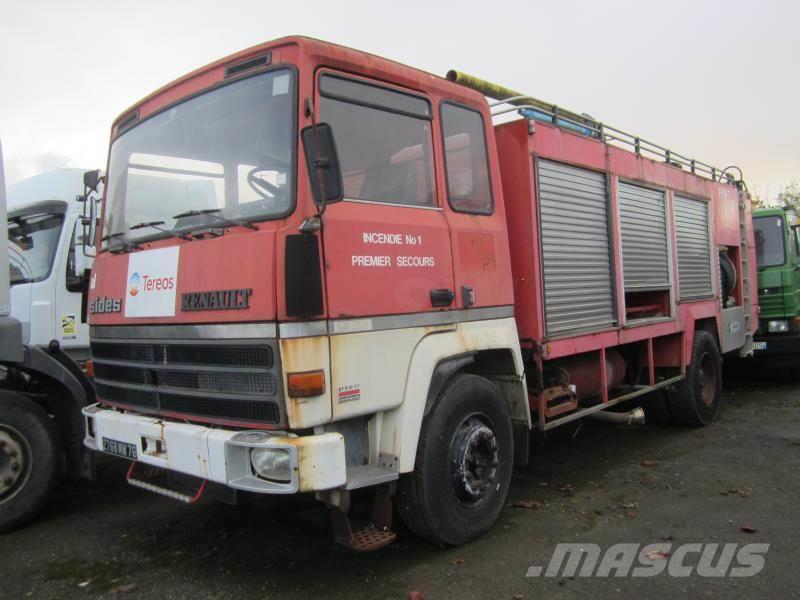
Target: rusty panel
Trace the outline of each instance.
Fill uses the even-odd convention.
[[[281,360],[283,368],[283,382],[286,393],[286,412],[289,429],[298,429],[311,427],[329,422],[331,418],[331,400],[329,344],[327,335],[314,337],[280,339]],[[325,372],[326,389],[324,395],[308,398],[293,398],[289,396],[288,391],[287,374],[293,372],[303,372],[321,369]]]

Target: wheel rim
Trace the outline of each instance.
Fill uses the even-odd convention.
[[[25,438],[15,429],[7,425],[0,425],[0,503],[4,503],[14,497],[24,486],[30,476],[31,456],[30,446]]]
[[[475,414],[464,419],[455,432],[450,448],[451,482],[454,494],[460,503],[470,506],[474,506],[482,502],[491,492],[495,484],[499,462],[499,450],[495,434],[483,416]]]
[[[717,392],[717,375],[716,362],[714,358],[710,353],[706,352],[701,356],[700,367],[698,377],[702,401],[708,406],[713,406]]]

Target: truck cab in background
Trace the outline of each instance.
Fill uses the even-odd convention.
[[[63,477],[92,477],[92,455],[80,444],[84,434],[80,410],[94,401],[93,385],[82,369],[88,357],[88,341],[85,302],[93,251],[91,227],[99,197],[97,192],[99,172],[75,170],[55,171],[24,180],[11,188],[7,203],[0,155],[0,218],[7,221],[0,240],[0,534],[29,522],[37,515]],[[88,209],[89,219],[80,216]]]
[[[7,200],[9,268],[11,303],[11,315],[22,323],[24,344],[46,345],[57,339],[61,348],[81,365],[85,365],[89,355],[89,335],[84,291],[93,260],[94,248],[83,244],[84,227],[83,222],[84,202],[82,194],[85,169],[64,169],[44,173],[21,181],[9,187]],[[101,189],[90,193],[89,201],[97,203],[102,193]]]
[[[760,313],[759,318],[759,329],[754,341],[754,356],[760,366],[770,369],[795,369],[800,363],[800,244],[796,214],[786,209],[777,207],[757,209],[753,213]]]

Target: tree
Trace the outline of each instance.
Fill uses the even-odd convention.
[[[778,195],[778,205],[783,207],[784,206],[794,211],[796,214],[800,215],[800,182],[793,180]]]

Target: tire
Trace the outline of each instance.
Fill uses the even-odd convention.
[[[721,406],[722,376],[721,355],[714,337],[707,331],[699,330],[695,332],[690,366],[688,365],[686,377],[676,385],[674,391],[667,392],[666,397],[667,408],[674,422],[681,425],[696,427],[706,426],[712,423],[719,413]]]
[[[8,532],[30,521],[40,512],[59,480],[63,456],[59,432],[54,422],[40,406],[20,395],[9,392],[0,392],[0,533]]]
[[[457,374],[447,383],[423,424],[417,449],[414,472],[401,477],[395,499],[396,508],[409,529],[419,536],[439,545],[456,546],[469,542],[489,530],[496,520],[505,503],[512,474],[513,458],[513,429],[508,405],[496,386],[485,378],[468,374]]]
[[[737,273],[735,265],[726,253],[719,253],[719,261],[721,285],[723,299],[728,298],[732,293],[737,281]]]

